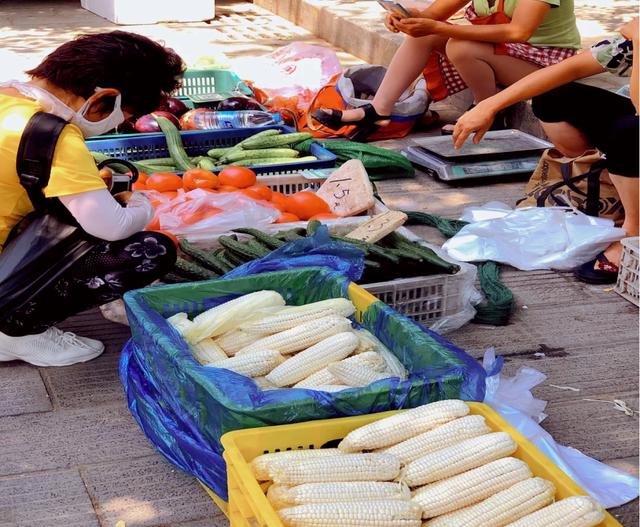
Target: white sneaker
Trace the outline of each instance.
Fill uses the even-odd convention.
[[[65,366],[94,359],[104,351],[104,344],[97,340],[79,336],[70,332],[64,332],[52,326],[43,333],[18,337],[12,337],[0,332],[0,361],[20,360],[38,366]]]

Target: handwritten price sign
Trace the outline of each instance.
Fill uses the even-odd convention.
[[[373,243],[377,242],[404,224],[407,219],[407,215],[399,211],[388,211],[388,212],[378,215],[369,220],[347,235],[347,237]]]

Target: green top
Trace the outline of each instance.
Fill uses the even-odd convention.
[[[543,47],[553,47],[577,49],[581,49],[581,38],[576,23],[574,11],[574,0],[540,0],[553,6],[528,42],[534,46]],[[487,16],[495,12],[498,4],[498,0],[490,8],[488,0],[473,0],[473,6],[477,16]],[[518,0],[504,0],[504,6],[505,14],[511,18]]]

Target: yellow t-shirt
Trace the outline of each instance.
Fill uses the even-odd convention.
[[[22,132],[30,118],[38,111],[42,110],[38,103],[34,100],[0,94],[0,251],[13,227],[25,216],[32,211],[33,207],[24,189],[20,184],[16,170],[16,158]],[[79,128],[74,125],[67,125],[59,137],[54,154],[49,184],[44,190],[45,197],[58,197],[106,188],[106,184],[101,178]]]
[[[540,0],[551,5],[551,8],[540,25],[529,40],[529,44],[539,47],[553,47],[575,49],[581,49],[581,38],[577,27],[574,9],[574,0]],[[489,0],[473,0],[473,6],[476,13],[480,16],[488,16],[496,11],[498,4],[497,0],[490,6]],[[518,0],[504,0],[504,11],[507,16],[512,17]]]

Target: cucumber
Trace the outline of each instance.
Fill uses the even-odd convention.
[[[225,251],[222,255],[232,268],[235,268],[246,263],[246,261],[240,258],[235,254],[231,251],[225,250]],[[222,256],[218,256],[219,258]]]
[[[215,272],[223,274],[228,271],[225,265],[216,258],[213,253],[209,253],[196,247],[184,238],[180,238],[179,244],[182,251],[203,266]]]
[[[166,139],[169,153],[178,168],[185,171],[196,167],[191,161],[183,148],[181,136],[179,131],[173,123],[166,118],[158,115],[154,115],[158,124]]]
[[[158,165],[154,165],[148,164],[150,165],[145,165],[143,172],[146,172],[147,174],[151,174],[159,172],[176,172],[179,170],[176,166]]]
[[[255,136],[242,142],[241,145],[244,150],[260,149],[273,148],[288,145],[293,145],[312,137],[311,133],[303,132],[299,132],[297,133],[281,134],[276,137],[266,136]]]
[[[310,236],[314,234],[322,224],[320,221],[316,220],[312,220],[308,222],[307,227],[307,236]]]
[[[285,243],[277,238],[257,229],[249,228],[238,228],[233,230],[233,232],[250,235],[263,244],[267,247],[272,249],[276,249],[284,245]]]
[[[211,159],[209,158],[205,158],[207,159],[201,159],[198,163],[198,167],[203,169],[210,170],[214,170],[218,167],[216,167],[216,163]]]
[[[229,236],[221,236],[217,241],[226,249],[228,256],[235,255],[244,261],[248,261],[260,258],[264,255],[247,245],[234,239]]]
[[[225,163],[233,163],[231,162],[247,159],[272,158],[294,158],[299,157],[299,152],[295,150],[286,148],[276,148],[272,149],[248,150],[234,149],[219,158],[219,161]]]
[[[214,256],[221,262],[225,265],[224,266],[228,269],[227,273],[228,272],[234,269],[234,268],[238,266],[227,258],[225,249],[219,249],[214,252]]]
[[[318,159],[314,156],[304,156],[306,157],[292,158],[293,157],[285,158],[265,158],[259,159],[255,158],[251,159],[242,159],[229,164],[236,166],[252,166],[275,165],[297,163],[315,161]]]
[[[104,154],[100,152],[90,151],[91,154],[97,164],[108,159],[113,159],[113,157]],[[126,174],[131,171],[126,165],[122,165],[110,164],[109,167],[119,174]],[[127,161],[134,166],[141,172],[148,172],[148,169],[143,166],[140,162],[136,161]]]
[[[252,239],[245,243],[246,247],[253,250],[255,252],[261,254],[260,258],[266,256],[272,252],[271,250],[267,248],[261,243],[257,239]]]
[[[460,266],[447,261],[438,256],[433,250],[418,243],[413,242],[396,232],[394,232],[385,237],[385,240],[389,239],[394,244],[395,248],[403,250],[414,254],[424,261],[425,263],[440,269],[449,274],[455,274],[460,270]]]
[[[279,135],[283,132],[279,129],[269,129],[258,133],[246,138],[235,145],[234,148],[243,148],[246,143],[250,141],[257,141],[265,138]]]
[[[178,256],[174,268],[174,272],[178,275],[193,279],[204,280],[218,278],[218,274],[195,263],[186,260]]]
[[[169,157],[170,158],[162,158],[148,159],[137,161],[138,164],[146,166],[148,165],[157,166],[165,166],[172,167],[176,165],[173,159]]]
[[[236,149],[236,147],[226,147],[222,148],[213,148],[207,151],[207,156],[216,159],[218,159],[227,153],[231,151]]]

